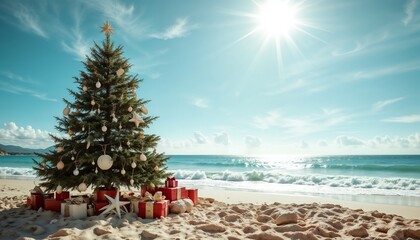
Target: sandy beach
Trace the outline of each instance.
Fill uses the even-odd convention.
[[[395,205],[371,204],[356,202],[336,201],[325,198],[302,196],[291,196],[205,188],[199,190],[200,199],[198,204],[191,213],[184,213],[179,215],[171,214],[166,218],[158,220],[138,218],[134,213],[126,214],[120,219],[113,217],[94,216],[78,220],[63,218],[60,214],[48,211],[38,211],[28,210],[23,203],[30,190],[34,185],[32,181],[2,179],[0,185],[0,239],[159,239],[354,239],[420,239],[420,209],[415,207],[408,207]]]

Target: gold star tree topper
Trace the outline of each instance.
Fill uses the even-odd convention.
[[[111,33],[112,35],[113,30],[108,20],[107,20],[103,27],[102,26],[102,30],[100,31],[104,32],[108,37]]]

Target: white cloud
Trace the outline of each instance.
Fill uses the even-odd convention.
[[[221,133],[216,133],[214,138],[214,142],[220,144],[227,146],[230,143],[229,136],[226,132],[219,132]]]
[[[91,0],[89,1],[85,1],[84,3],[90,6],[94,10],[101,12],[105,18],[110,20],[111,25],[115,24],[118,27],[116,31],[122,30],[127,34],[134,37],[139,38],[144,37],[144,33],[147,28],[147,22],[144,20],[140,22],[141,13],[134,11],[135,9],[133,4],[125,4],[125,2],[116,0]]]
[[[408,115],[396,117],[386,119],[382,120],[386,122],[405,123],[413,123],[420,122],[420,114],[414,114],[412,115]]]
[[[33,90],[26,88],[13,85],[0,81],[0,91],[9,92],[9,93],[18,94],[26,94],[28,95],[42,100],[55,102],[58,100],[51,98],[49,98],[46,94],[37,92]]]
[[[410,0],[406,6],[405,11],[406,15],[405,17],[402,21],[406,27],[413,19],[414,17],[414,11],[416,7],[416,0]]]
[[[387,149],[391,148],[396,149],[400,148],[407,149],[407,148],[420,149],[420,135],[419,133],[415,133],[406,137],[398,136],[390,137],[392,136],[376,136],[370,140],[366,141],[369,145],[370,146],[376,148],[387,148]]]
[[[360,71],[353,74],[353,78],[356,79],[363,79],[376,78],[384,76],[392,75],[400,73],[410,72],[412,71],[419,70],[420,68],[420,63],[419,61],[415,61],[413,62],[408,62],[397,65],[389,66],[375,69],[366,71]]]
[[[198,27],[195,25],[189,25],[188,20],[188,18],[178,18],[174,24],[166,29],[165,31],[158,33],[154,33],[150,35],[152,38],[163,39],[161,40],[166,40],[183,37],[192,29]]]
[[[376,102],[373,106],[373,109],[376,111],[382,110],[385,107],[391,104],[395,103],[404,99],[403,97],[399,97],[399,98],[390,99]]]
[[[301,141],[300,148],[305,149],[309,148],[309,144],[305,141]]]
[[[80,29],[80,23],[81,19],[80,15],[81,14],[76,11],[75,16],[75,22],[76,20],[75,27],[71,30],[72,36],[71,35],[72,41],[70,45],[63,41],[62,43],[63,49],[67,52],[76,56],[77,60],[85,60],[86,56],[87,55],[88,55],[90,51],[89,44],[87,41],[83,39],[83,35]]]
[[[327,141],[322,139],[323,140],[319,140],[317,143],[318,146],[321,147],[327,147],[328,145]]]
[[[207,100],[203,98],[197,98],[193,100],[193,105],[200,108],[207,108],[208,106],[208,100]]]
[[[260,146],[261,145],[261,141],[258,137],[252,136],[246,136],[245,141],[246,148],[256,148]]]
[[[48,38],[48,36],[44,30],[39,22],[39,18],[32,9],[29,9],[28,7],[21,3],[17,3],[15,4],[13,3],[6,7],[7,8],[8,8],[10,12],[18,21],[18,23],[15,22],[17,21],[13,21],[13,24],[17,24],[18,26],[19,27],[25,31],[32,32],[44,38]]]
[[[15,122],[8,122],[10,123],[5,123],[3,128],[0,128],[0,139],[1,143],[7,145],[7,144],[14,145],[31,148],[45,148],[50,146],[54,144],[51,137],[48,135],[51,134],[47,131],[44,131],[39,129],[35,129],[31,126],[21,127],[17,126]]]
[[[352,136],[340,135],[342,136],[337,136],[335,140],[336,144],[340,145],[341,146],[357,146],[366,144],[360,139]]]
[[[195,143],[200,144],[206,144],[208,141],[204,134],[200,133],[202,132],[197,131],[195,132],[194,133],[194,139]]]
[[[273,126],[278,126],[280,123],[280,113],[276,110],[272,110],[274,111],[269,111],[266,116],[262,117],[258,116],[254,116],[252,125],[253,125],[258,128],[263,129],[267,129]]]

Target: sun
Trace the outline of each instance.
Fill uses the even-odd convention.
[[[294,6],[288,3],[288,1],[283,1],[279,0],[275,1],[269,1],[264,5],[260,7],[260,11],[257,17],[259,25],[258,29],[266,33],[268,36],[277,38],[282,37],[288,37],[291,31],[295,29],[298,26],[299,22],[297,17],[298,9]]]

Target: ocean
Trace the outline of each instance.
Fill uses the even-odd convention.
[[[342,156],[309,156],[305,157],[289,156],[256,157],[244,156],[197,155],[173,155],[167,163],[169,171],[183,183],[190,185],[214,187],[232,189],[238,189],[284,194],[299,194],[317,196],[328,196],[340,199],[351,199],[363,197],[372,199],[382,195],[382,202],[386,199],[392,199],[396,201],[385,202],[420,207],[420,155]],[[32,158],[38,159],[36,156],[0,156],[0,178],[36,178],[32,169],[33,164]]]

